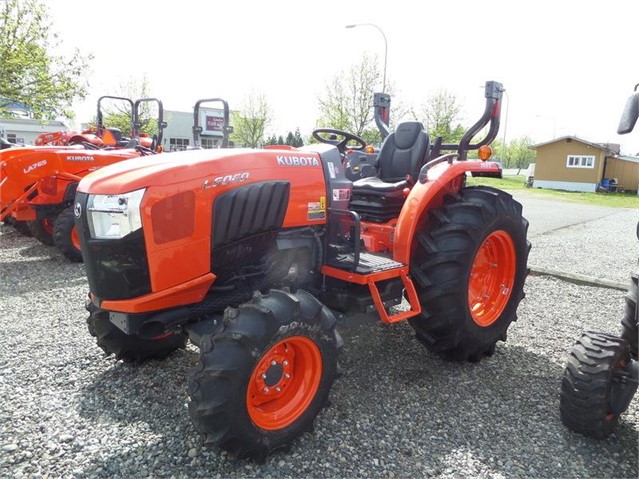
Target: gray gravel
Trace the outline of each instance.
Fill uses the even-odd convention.
[[[82,265],[67,263],[54,249],[15,234],[11,228],[0,226],[1,307],[0,338],[0,477],[297,477],[446,477],[525,477],[634,478],[638,477],[639,398],[635,399],[614,434],[602,442],[570,433],[559,421],[559,389],[566,353],[584,328],[616,334],[623,309],[623,292],[575,285],[546,277],[529,277],[518,320],[510,327],[508,342],[499,344],[495,355],[476,364],[458,364],[441,360],[420,345],[407,324],[387,325],[364,315],[343,318],[340,330],[346,342],[342,359],[344,373],[331,392],[331,403],[317,418],[314,431],[297,439],[289,452],[272,455],[264,465],[229,460],[223,451],[204,448],[187,415],[186,373],[197,361],[197,349],[191,346],[164,360],[133,366],[104,357],[86,330],[83,302],[88,289]],[[578,226],[531,236],[534,249],[530,260],[587,274],[607,273],[603,277],[625,281],[637,258],[636,249],[616,261],[617,248],[635,248],[637,241],[630,236],[619,245],[619,237],[634,232],[636,211],[621,210]],[[574,248],[575,244],[588,245],[588,252]]]

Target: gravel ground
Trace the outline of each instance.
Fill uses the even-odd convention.
[[[341,361],[345,372],[333,387],[330,406],[319,413],[314,430],[295,441],[288,453],[274,454],[263,465],[229,459],[221,450],[204,448],[186,412],[186,375],[197,359],[197,349],[191,346],[163,360],[136,366],[105,358],[86,330],[83,304],[87,289],[83,266],[66,262],[54,249],[17,235],[10,227],[0,226],[1,304],[0,331],[0,473],[1,477],[189,477],[407,477],[493,477],[637,478],[638,474],[639,398],[635,398],[615,433],[601,442],[573,434],[559,420],[559,391],[566,353],[585,328],[616,334],[623,309],[623,292],[575,285],[547,277],[529,277],[518,321],[511,326],[507,343],[500,343],[494,356],[475,364],[444,362],[421,346],[407,324],[385,325],[365,314],[343,318],[339,329],[346,341]],[[557,232],[534,236],[531,262],[590,275],[605,272],[605,278],[626,281],[637,257],[633,236],[637,212],[621,210],[613,215]]]

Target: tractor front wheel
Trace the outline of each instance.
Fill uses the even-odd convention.
[[[86,308],[90,314],[87,320],[88,329],[90,334],[97,339],[97,345],[108,355],[114,354],[117,359],[121,359],[126,362],[141,362],[148,359],[163,359],[176,350],[185,347],[188,338],[185,333],[174,333],[150,339],[144,339],[134,335],[127,335],[110,322],[109,313],[96,307],[89,302]]]
[[[337,373],[337,354],[342,341],[335,329],[336,319],[331,312],[309,293],[299,289],[295,294],[279,290],[271,290],[266,296],[256,292],[252,300],[234,309],[228,308],[225,312],[223,329],[202,338],[200,359],[189,375],[189,411],[196,429],[204,435],[206,444],[216,444],[235,458],[250,457],[261,463],[270,452],[285,448],[299,435],[312,430],[314,419],[326,401]]]
[[[75,224],[75,219],[74,212],[72,207],[66,207],[56,219],[54,223],[53,234],[53,238],[55,245],[62,253],[65,257],[74,262],[82,262],[82,257],[78,233]]]
[[[619,396],[622,388],[631,386],[623,384],[623,378],[626,374],[624,369],[631,361],[628,343],[624,340],[604,333],[585,332],[570,351],[562,381],[560,400],[560,414],[562,422],[573,431],[586,436],[602,439],[608,436],[614,429],[623,410],[614,410],[615,396]]]
[[[420,222],[413,243],[410,270],[422,307],[421,315],[409,320],[419,339],[431,350],[449,359],[477,361],[484,355],[493,354],[497,340],[505,340],[507,328],[516,318],[517,307],[524,295],[523,288],[527,272],[527,261],[530,245],[526,238],[528,223],[522,216],[522,206],[507,193],[493,188],[481,186],[464,188],[458,195],[446,197],[443,207],[433,211]]]
[[[625,308],[624,315],[621,321],[621,337],[627,341],[630,347],[630,353],[632,358],[638,360],[639,336],[638,332],[639,328],[639,316],[637,306],[639,271],[631,275],[631,282],[625,297]]]

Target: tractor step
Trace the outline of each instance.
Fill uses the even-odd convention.
[[[400,268],[404,265],[386,257],[367,253],[361,253],[359,256],[359,260],[356,268],[354,272],[361,275],[367,275],[379,272]],[[353,253],[349,253],[345,254],[340,254],[329,263],[333,268],[351,271],[355,261]]]
[[[367,253],[362,253],[359,258],[359,264],[355,271],[335,267],[330,265],[322,266],[322,274],[348,282],[368,286],[375,306],[383,323],[394,323],[421,314],[421,306],[413,283],[408,274],[408,266],[394,261],[391,259]],[[404,287],[410,307],[410,310],[389,314],[380,295],[377,283],[392,278],[400,278]]]

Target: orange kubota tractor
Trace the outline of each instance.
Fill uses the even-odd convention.
[[[136,157],[154,154],[161,142],[163,129],[167,126],[163,118],[163,107],[161,101],[154,98],[139,99],[135,102],[126,98],[103,96],[98,101],[98,134],[68,136],[66,143],[72,146],[57,146],[55,142],[63,140],[50,140],[54,145],[19,148],[9,148],[0,151],[0,221],[10,221],[20,231],[24,231],[25,223],[33,236],[44,244],[55,245],[71,261],[81,261],[80,245],[75,228],[72,206],[76,188],[80,179],[92,171],[107,165]],[[103,127],[101,103],[105,99],[125,100],[131,104],[132,133],[131,138],[123,138],[119,130]],[[158,135],[153,138],[141,138],[139,133],[140,123],[140,105],[150,102],[158,103]]]
[[[200,359],[188,377],[189,410],[193,423],[209,443],[220,445],[235,457],[265,458],[271,451],[287,447],[297,436],[310,429],[337,375],[337,355],[342,344],[332,309],[374,308],[384,324],[408,320],[425,346],[452,360],[478,360],[493,353],[497,342],[504,339],[522,298],[530,246],[521,205],[508,194],[495,188],[466,185],[466,173],[500,175],[500,168],[492,161],[465,161],[469,150],[478,149],[485,160],[498,130],[503,87],[492,80],[485,85],[486,111],[456,145],[432,141],[418,122],[402,122],[385,139],[372,166],[374,175],[350,181],[344,171],[366,144],[361,138],[340,130],[316,130],[313,134],[323,142],[298,148],[193,150],[157,156],[152,163],[135,160],[104,168],[85,177],[77,189],[74,211],[90,289],[88,329],[104,352],[129,361],[164,357],[190,340],[200,348]],[[391,308],[405,299],[408,303],[403,311]],[[472,142],[483,130],[483,140]]]

